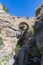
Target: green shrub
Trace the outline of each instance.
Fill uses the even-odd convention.
[[[3,10],[8,13],[9,11],[3,4]]]
[[[1,27],[0,29],[0,34],[1,32]]]
[[[9,60],[9,56],[5,56],[5,61],[8,61]]]
[[[29,30],[32,36],[34,34],[34,30],[35,29],[31,28]]]
[[[0,39],[0,47],[3,43],[2,37],[1,36]]]
[[[16,45],[15,52],[17,54],[18,54],[18,50],[20,47],[20,45]]]
[[[5,62],[4,65],[7,65]]]
[[[1,65],[1,61],[0,64]]]

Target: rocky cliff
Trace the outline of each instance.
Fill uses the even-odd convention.
[[[17,30],[18,29],[18,26],[20,22],[27,22],[30,28],[32,28],[32,26],[34,26],[34,25],[37,19],[37,18],[39,19],[38,21],[40,21],[40,17],[39,17],[40,15],[38,15],[37,11],[39,11],[39,10],[36,11],[37,17],[31,17],[30,19],[29,17],[16,17],[16,16],[13,16],[8,13],[6,13],[3,8],[3,5],[2,4],[0,4],[0,36],[2,38],[3,45],[2,44],[0,49],[0,61],[3,61],[3,62],[5,61],[6,62],[6,56],[8,58],[7,60],[12,56],[15,47],[17,43],[17,38],[15,37],[16,36],[15,28]],[[43,33],[41,32],[39,34],[37,34],[36,40],[38,44],[38,46],[42,46],[43,45]],[[42,44],[40,40],[42,40]],[[10,55],[10,57],[8,57]],[[43,19],[43,17],[42,18]],[[3,61],[3,60],[5,60]],[[39,17],[39,18],[38,18]],[[42,33],[42,34],[41,34]],[[2,57],[3,57],[3,58]],[[9,65],[9,64],[8,64]],[[11,64],[10,65],[11,65]]]
[[[15,37],[16,35],[15,29],[18,29],[18,26],[20,22],[27,22],[29,24],[29,27],[32,27],[32,25],[34,25],[34,22],[35,22],[35,17],[32,17],[32,18],[16,17],[16,16],[13,16],[8,13],[5,12],[5,10],[3,9],[3,5],[0,3],[0,36],[2,38],[3,45],[2,44],[0,49],[0,55],[1,57],[0,57],[0,61],[3,61],[3,62],[7,60],[5,60],[6,56],[9,58],[8,56],[10,55],[11,58],[11,56],[17,43],[17,38]],[[2,57],[4,57],[2,58]],[[4,60],[4,61],[3,60]]]
[[[0,33],[0,36],[3,38],[3,42],[8,44],[8,45],[13,45],[14,46],[16,42],[15,37],[16,34],[14,29],[18,29],[18,26],[20,22],[27,22],[29,24],[29,27],[32,27],[32,25],[34,25],[34,22],[35,22],[35,17],[32,18],[16,17],[16,16],[12,16],[12,15],[10,15],[9,13],[7,13],[3,10],[3,5],[2,4],[0,4],[0,29],[1,29],[1,33]],[[14,41],[15,40],[15,41]],[[13,45],[14,44],[14,45]]]

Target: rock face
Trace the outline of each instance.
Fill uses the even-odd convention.
[[[3,64],[7,62],[9,63],[8,61],[10,61],[8,59],[11,58],[13,53],[14,53],[13,49],[14,49],[17,43],[17,38],[15,37],[16,35],[15,29],[18,29],[18,26],[20,22],[27,22],[29,25],[29,27],[33,27],[31,26],[34,25],[36,17],[35,19],[35,17],[31,18],[18,17],[10,15],[10,14],[5,12],[3,9],[3,5],[1,3],[0,6],[0,38],[1,36],[3,40],[3,44],[5,45],[1,46],[0,53],[0,57],[1,55],[0,60],[1,61],[3,61]],[[7,61],[6,61],[6,57],[7,57]],[[9,64],[8,63],[8,65],[9,65]],[[10,64],[10,65],[11,65],[12,64]]]
[[[35,17],[31,18],[18,17],[12,16],[8,13],[7,13],[3,10],[3,6],[4,5],[0,4],[0,27],[1,31],[0,35],[3,39],[3,43],[4,42],[10,45],[14,44],[13,47],[17,41],[17,38],[15,41],[15,36],[16,34],[14,29],[18,29],[18,26],[20,22],[27,22],[31,28],[33,24],[34,26],[34,23]]]
[[[35,30],[36,37],[36,40],[39,47],[43,47],[43,5],[41,5],[36,11],[38,14],[36,19],[35,28],[36,32]]]
[[[10,55],[10,58],[12,56],[11,54],[13,53],[12,51],[14,49],[17,43],[17,38],[15,37],[16,35],[15,29],[18,29],[18,26],[20,22],[27,22],[30,28],[35,25],[34,25],[37,19],[39,23],[41,20],[43,21],[43,15],[39,15],[39,12],[38,14],[37,17],[25,18],[24,17],[16,17],[16,16],[13,16],[8,13],[7,13],[3,10],[3,5],[2,4],[0,4],[0,37],[2,37],[4,46],[2,46],[2,48],[0,49],[0,55],[1,57],[0,57],[0,61],[3,61],[5,58],[7,54],[7,56]],[[43,45],[43,29],[41,29],[41,31],[39,32],[39,34],[37,33],[37,38],[36,39],[38,39],[37,43],[38,42],[38,46],[42,46]],[[41,10],[40,12],[41,12],[41,14],[43,14],[43,12],[42,11],[43,11],[43,6],[41,6],[41,9],[39,8]],[[40,10],[36,11],[36,13]],[[2,58],[2,57],[4,57]],[[42,10],[41,9],[42,9]],[[9,64],[8,64],[9,65]]]

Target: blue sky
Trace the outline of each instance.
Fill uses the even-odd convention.
[[[29,16],[30,17],[35,16],[35,10],[37,7],[38,6],[41,4],[43,4],[43,0],[0,0],[0,3],[4,4],[9,10],[9,12],[11,15],[18,16],[23,16],[24,17]]]

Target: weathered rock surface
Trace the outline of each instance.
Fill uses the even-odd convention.
[[[36,32],[35,30],[35,32],[37,43],[39,47],[43,47],[43,5],[41,5],[36,11],[36,13],[38,13],[36,20],[35,27]]]
[[[4,46],[2,46],[2,48],[0,49],[0,61],[3,61],[3,63],[7,63],[7,65],[11,65],[11,62],[14,61],[12,60],[13,50],[15,47],[17,43],[17,38],[15,37],[16,35],[15,29],[18,29],[18,26],[20,22],[27,22],[29,24],[29,27],[32,27],[35,23],[37,17],[25,18],[24,17],[16,17],[16,16],[12,16],[12,15],[10,15],[9,13],[7,13],[3,10],[3,5],[2,4],[0,4],[0,29],[1,29],[1,32],[0,32],[0,37],[2,37]],[[37,41],[39,44],[38,44],[38,46],[42,46],[43,45],[43,33],[41,31],[40,34],[37,35],[37,39],[39,40]],[[9,58],[7,59],[8,61],[6,61],[6,56],[7,56],[7,58]],[[41,42],[40,40],[42,40],[42,43],[39,43],[39,42]],[[40,15],[38,15],[38,18]],[[43,19],[43,17],[41,17]],[[8,59],[10,59],[9,61]],[[41,21],[39,20],[39,21]],[[42,34],[41,33],[42,33]],[[38,42],[39,41],[39,42]],[[5,61],[5,62],[4,62]],[[7,62],[8,62],[8,63]]]

